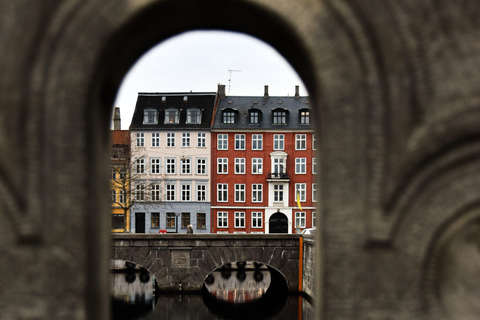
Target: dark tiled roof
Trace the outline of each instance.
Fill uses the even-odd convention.
[[[253,130],[257,128],[264,130],[273,130],[277,129],[282,130],[297,130],[308,129],[313,130],[312,125],[300,124],[300,110],[310,109],[308,97],[302,97],[296,98],[292,96],[273,96],[265,98],[262,96],[253,97],[249,96],[227,96],[219,101],[212,129],[238,129],[242,130],[247,129]],[[273,124],[272,113],[274,109],[283,109],[287,111],[287,125]],[[222,110],[232,109],[237,112],[236,123],[232,124],[222,123]],[[261,112],[261,116],[259,124],[249,124],[249,110],[256,109]],[[310,113],[310,120],[314,119]]]
[[[130,130],[167,130],[210,129],[213,114],[213,110],[216,96],[216,92],[205,92],[201,93],[138,93],[138,97],[134,113],[130,127]],[[181,111],[178,124],[164,124],[165,114],[165,109],[175,108]],[[199,108],[202,112],[201,123],[197,124],[186,124],[187,109]],[[144,114],[145,109],[156,109],[158,112],[158,124],[143,124]],[[188,100],[183,100],[185,96]]]

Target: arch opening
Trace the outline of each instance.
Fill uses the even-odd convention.
[[[157,295],[158,287],[155,276],[148,270],[142,266],[133,262],[121,259],[113,259],[111,262],[111,283],[112,289],[111,294],[113,319],[133,319],[149,313],[154,310],[158,299]]]
[[[275,268],[261,262],[255,261],[236,261],[227,263],[208,274],[204,281],[203,290],[203,297],[205,305],[216,314],[223,317],[239,319],[245,318],[260,319],[267,317],[273,316],[281,311],[287,299],[288,293],[288,284],[283,274]]]
[[[93,86],[103,106],[108,105],[112,106],[116,91],[123,77],[134,61],[154,45],[176,35],[192,30],[221,30],[239,32],[251,35],[264,41],[280,52],[295,69],[309,89],[313,101],[314,78],[311,72],[313,68],[308,57],[303,49],[303,44],[299,43],[298,38],[293,33],[291,29],[270,13],[263,12],[260,8],[256,8],[252,11],[246,10],[247,4],[234,4],[242,9],[237,11],[238,17],[247,17],[250,22],[253,16],[258,16],[257,27],[245,26],[225,20],[220,12],[225,9],[215,1],[208,1],[202,11],[208,8],[208,3],[215,3],[215,7],[210,7],[211,20],[207,25],[203,24],[210,19],[203,17],[199,22],[198,13],[187,23],[181,19],[173,22],[170,13],[182,11],[184,8],[174,6],[176,8],[155,6],[151,8],[150,12],[142,11],[139,15],[134,17],[125,25],[119,31],[111,40],[103,57],[100,61],[99,75],[96,81],[101,81],[99,86]],[[168,28],[159,31],[158,21],[164,21]],[[273,30],[267,31],[262,27],[267,25]],[[142,37],[135,38],[135,34],[142,34]],[[117,50],[120,43],[124,50]],[[282,39],[274,35],[282,33]],[[159,14],[166,19],[158,19]],[[273,268],[273,272],[279,272]],[[279,275],[284,279],[283,275]]]

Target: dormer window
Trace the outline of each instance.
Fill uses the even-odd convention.
[[[176,109],[166,109],[165,112],[165,124],[177,124],[179,121],[179,111]]]
[[[273,120],[273,124],[286,124],[287,118],[287,111],[283,109],[277,109],[272,112]]]
[[[261,112],[258,110],[250,110],[249,113],[249,123],[252,124],[259,124],[260,122]]]
[[[149,125],[152,124],[157,124],[158,122],[158,111],[155,109],[146,109],[148,110],[144,110],[144,117],[143,124]]]
[[[310,123],[310,111],[311,110],[305,109],[299,111],[300,113],[300,124],[304,124],[309,125]]]
[[[188,109],[187,112],[187,118],[186,123],[189,124],[200,124],[201,122],[201,110],[199,109]]]
[[[235,124],[236,120],[236,114],[235,110],[232,109],[222,110],[222,123],[227,124]]]

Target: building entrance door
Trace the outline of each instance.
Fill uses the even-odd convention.
[[[270,217],[269,222],[269,233],[288,233],[288,219],[286,215],[280,212],[277,212]]]
[[[138,233],[145,233],[145,213],[135,213],[135,232]]]

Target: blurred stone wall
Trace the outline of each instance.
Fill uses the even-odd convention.
[[[319,231],[316,251],[316,302],[318,319],[473,319],[478,315],[479,257],[478,249],[480,166],[480,118],[478,80],[480,57],[480,3],[475,0],[388,0],[375,2],[362,0],[121,0],[0,0],[0,200],[2,204],[0,244],[0,306],[3,319],[108,319],[109,204],[108,189],[109,124],[114,97],[125,72],[148,48],[169,37],[193,29],[220,29],[247,33],[267,42],[283,54],[302,77],[311,97],[320,148],[317,155],[320,165]]]

